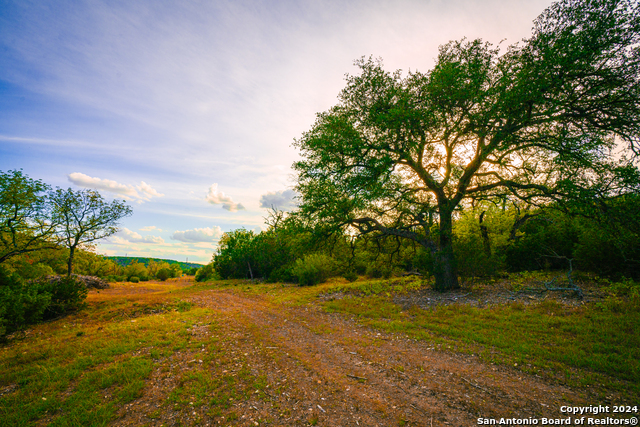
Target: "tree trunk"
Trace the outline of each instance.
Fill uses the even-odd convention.
[[[68,271],[67,276],[70,277],[72,273],[73,267],[73,260],[75,249],[76,248],[72,246],[70,249],[70,252],[68,260]]]
[[[460,288],[458,281],[457,268],[452,243],[452,214],[441,209],[440,214],[440,227],[439,234],[438,249],[435,255],[435,289],[441,292],[444,292]]]
[[[247,263],[249,270],[251,280],[253,280],[253,275],[250,263],[248,260]]]
[[[488,228],[484,225],[483,221],[484,217],[486,211],[483,211],[480,215],[479,219],[479,223],[483,245],[484,251],[487,258],[491,258],[491,246],[489,237],[488,232]]]

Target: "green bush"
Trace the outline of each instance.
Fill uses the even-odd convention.
[[[358,278],[358,274],[354,271],[349,271],[345,273],[344,274],[343,276],[347,281],[352,282],[356,281]]]
[[[51,303],[52,295],[46,291],[39,284],[27,285],[17,274],[8,272],[0,266],[0,337],[23,328],[30,324],[36,323],[42,320],[46,311]]]
[[[392,276],[393,270],[393,266],[385,263],[378,262],[372,264],[367,267],[366,271],[366,275],[372,278],[384,278],[386,279]]]
[[[293,265],[285,265],[277,268],[271,271],[267,279],[267,283],[286,282],[291,283],[296,281],[297,279],[293,272]]]
[[[133,283],[138,283],[140,282],[140,278],[136,276],[133,276],[129,278],[129,281]]]
[[[298,278],[298,282],[300,286],[312,286],[323,282],[333,275],[335,270],[335,261],[329,256],[322,254],[311,254],[295,261],[292,271],[293,275]]]
[[[31,263],[24,260],[16,260],[12,267],[16,274],[20,276],[24,281],[35,280],[41,277],[55,274],[54,270],[48,265],[44,264],[40,262],[35,262]]]
[[[195,280],[198,282],[203,282],[211,280],[217,280],[220,278],[218,274],[215,270],[213,263],[210,263],[198,269],[195,274]]]
[[[170,265],[169,269],[171,273],[171,276],[169,277],[176,278],[181,277],[183,273],[183,272],[179,264],[177,263],[175,263]]]
[[[147,267],[136,259],[135,259],[130,262],[130,264],[124,268],[124,274],[128,281],[133,282],[132,278],[134,277],[138,278],[138,281],[144,277],[146,278],[149,273]]]
[[[629,278],[624,278],[619,281],[613,283],[606,281],[610,283],[605,289],[607,290],[616,297],[621,297],[633,300],[640,301],[640,283],[636,282]]]
[[[56,317],[65,313],[78,310],[84,307],[84,300],[86,299],[88,292],[86,285],[80,280],[72,276],[70,277],[62,276],[54,280],[42,279],[38,282],[44,291],[51,295],[51,302],[45,312],[45,318],[51,318]]]
[[[170,269],[166,268],[161,268],[156,274],[156,278],[161,281],[165,281],[171,277],[172,277],[172,273]]]
[[[298,278],[298,282],[300,286],[311,286],[316,285],[323,281],[324,281],[321,274],[319,269],[313,265],[303,265],[296,267],[296,273]]]
[[[11,273],[0,267],[0,337],[46,319],[50,319],[71,311],[77,310],[83,307],[88,291],[84,283],[72,276],[72,277],[42,278],[26,282],[21,279],[17,274]]]

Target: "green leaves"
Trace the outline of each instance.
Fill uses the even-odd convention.
[[[531,38],[501,54],[499,49],[479,40],[450,42],[441,47],[436,66],[426,73],[385,72],[381,60],[364,59],[355,62],[361,73],[347,77],[338,105],[318,115],[315,125],[296,142],[303,159],[293,165],[298,174],[298,191],[302,196],[301,212],[317,225],[329,223],[347,233],[373,233],[410,238],[429,248],[429,227],[419,218],[427,212],[436,214],[441,225],[438,237],[439,252],[449,252],[452,214],[468,201],[510,197],[539,205],[552,201],[590,197],[613,197],[640,190],[634,182],[638,167],[632,160],[616,161],[614,151],[619,140],[640,152],[640,6],[635,2],[623,0],[560,0],[538,18]]]
[[[131,208],[120,200],[114,200],[108,204],[97,191],[89,190],[74,191],[70,188],[65,190],[58,187],[50,196],[53,207],[53,215],[55,222],[60,224],[59,231],[68,247],[90,242],[107,237],[118,231],[118,221],[122,218],[132,214]]]
[[[23,174],[21,170],[13,170],[5,173],[0,170],[0,263],[18,254],[39,250],[41,246],[54,236],[55,228],[50,216],[50,209],[47,203],[46,194],[50,187],[40,180],[34,180]]]

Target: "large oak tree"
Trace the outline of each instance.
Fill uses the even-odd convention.
[[[436,287],[442,291],[459,287],[452,245],[452,225],[455,212],[470,199],[513,197],[535,204],[566,200],[613,196],[638,191],[638,169],[634,163],[640,147],[640,4],[626,0],[563,0],[550,6],[535,22],[532,37],[503,51],[479,40],[451,42],[441,47],[435,66],[429,72],[391,73],[384,70],[381,61],[363,59],[357,62],[361,73],[348,77],[337,106],[319,114],[313,127],[294,143],[301,150],[302,160],[296,163],[302,214],[314,223],[341,229],[345,232],[373,233],[412,239],[432,251],[435,262]]]

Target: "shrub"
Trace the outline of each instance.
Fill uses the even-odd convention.
[[[25,282],[16,273],[10,273],[0,267],[0,337],[21,329],[30,324],[36,323],[44,319],[49,319],[82,308],[88,292],[86,285],[79,278],[73,277],[47,277]]]
[[[129,281],[133,283],[138,283],[140,282],[140,278],[136,276],[131,276],[133,277],[130,277]]]
[[[366,275],[372,278],[384,278],[386,279],[392,276],[393,271],[393,267],[385,263],[377,262],[367,267],[366,271]]]
[[[86,285],[79,279],[73,276],[69,277],[65,276],[61,276],[53,279],[42,279],[37,282],[43,289],[51,295],[51,302],[45,312],[45,318],[52,318],[71,311],[75,311],[84,307],[84,300],[86,299],[88,292]]]
[[[293,272],[293,265],[287,265],[281,266],[272,270],[267,279],[267,282],[271,283],[282,282],[295,282],[297,279]]]
[[[135,259],[130,262],[130,264],[124,268],[124,274],[128,281],[132,281],[131,278],[133,277],[137,277],[139,282],[141,278],[149,276],[148,270],[143,263],[137,262],[139,260]]]
[[[202,282],[212,280],[218,280],[220,275],[215,271],[213,263],[209,264],[204,266],[198,269],[195,274],[195,280],[198,282]]]
[[[298,278],[298,282],[300,286],[312,286],[324,281],[319,269],[313,265],[306,265],[303,263],[296,267],[296,273]]]
[[[14,274],[18,275],[25,281],[33,280],[49,275],[54,275],[55,273],[53,269],[48,265],[44,264],[40,262],[36,262],[30,263],[24,259],[22,260],[16,260],[12,266],[15,273]]]
[[[334,274],[335,266],[335,261],[329,256],[322,254],[311,254],[295,261],[292,271],[293,275],[298,278],[298,282],[300,286],[311,286],[325,281]]]
[[[343,276],[347,281],[352,282],[356,281],[358,278],[358,276],[356,272],[351,270],[352,271],[345,272]]]
[[[161,268],[156,274],[157,279],[161,281],[165,281],[169,278],[172,277],[172,273],[170,269],[166,268]]]
[[[629,299],[640,301],[640,284],[628,278],[624,278],[618,282],[614,282],[605,288],[616,297],[623,297]]]
[[[23,328],[28,325],[41,321],[45,312],[51,303],[51,294],[45,291],[39,284],[27,285],[23,281],[17,274],[8,272],[0,266],[0,337]]]
[[[183,272],[179,264],[175,263],[170,265],[169,269],[171,273],[171,275],[170,277],[174,278],[181,277],[183,273]]]

